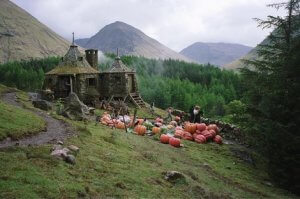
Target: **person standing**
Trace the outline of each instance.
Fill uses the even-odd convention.
[[[170,106],[167,110],[168,115],[167,116],[164,120],[167,121],[169,120],[172,121],[172,116],[173,108],[171,107]]]
[[[190,113],[190,122],[195,123],[200,123],[201,121],[201,116],[203,116],[203,112],[200,107],[201,106],[196,105],[195,106],[191,108]]]
[[[154,109],[154,102],[152,102],[150,106],[150,111],[152,115],[153,116],[155,112]]]

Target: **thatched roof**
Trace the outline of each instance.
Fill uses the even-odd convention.
[[[134,69],[131,69],[126,66],[121,60],[119,56],[118,55],[115,59],[115,60],[111,67],[106,71],[104,72],[107,73],[123,73],[121,72],[128,73],[126,72],[130,73],[135,72]]]
[[[82,74],[91,74],[98,73],[100,72],[90,66],[85,57],[78,49],[78,46],[74,45],[71,45],[68,51],[56,68],[46,73],[46,75],[63,75]]]

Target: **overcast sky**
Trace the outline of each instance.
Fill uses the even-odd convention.
[[[191,44],[198,41],[205,42],[223,42],[238,43],[251,46],[255,46],[265,38],[268,34],[269,30],[262,31],[253,20],[253,17],[264,18],[268,15],[281,15],[282,13],[265,6],[271,3],[282,2],[282,0],[11,0],[15,3],[65,38],[71,40],[73,30],[77,38],[91,37],[107,24],[117,21],[122,21],[135,27],[174,50],[179,51]]]

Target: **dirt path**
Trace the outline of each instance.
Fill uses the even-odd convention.
[[[73,135],[74,131],[69,125],[64,122],[60,120],[55,119],[50,116],[45,112],[41,111],[36,111],[28,110],[36,114],[41,117],[46,121],[47,125],[46,131],[41,132],[36,135],[30,137],[26,137],[18,140],[12,140],[9,138],[2,141],[0,141],[0,148],[4,148],[12,146],[26,146],[41,145],[47,143],[55,143],[59,140],[63,140]],[[2,96],[1,100],[8,104],[16,106],[23,108],[15,99],[16,99],[16,93],[7,93]]]

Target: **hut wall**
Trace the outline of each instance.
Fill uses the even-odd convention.
[[[131,79],[127,77],[130,75],[132,75],[132,79],[133,83],[132,81],[133,90],[132,88],[133,92],[137,92],[138,91],[138,87],[137,83],[136,74],[134,73],[127,73],[126,75],[127,87],[128,93],[130,90],[129,85],[131,85],[127,82]]]
[[[104,98],[110,98],[111,96],[118,97],[125,97],[128,95],[127,80],[125,73],[103,73],[101,74],[100,75],[100,84],[99,88],[101,97]]]
[[[43,90],[47,89],[54,90],[57,83],[57,76],[55,75],[46,75],[43,86]]]
[[[88,101],[87,96],[89,85],[89,78],[94,78],[95,80],[95,88],[99,87],[98,86],[98,75],[96,74],[80,74],[76,76],[76,82],[74,86],[74,91],[82,101]]]

